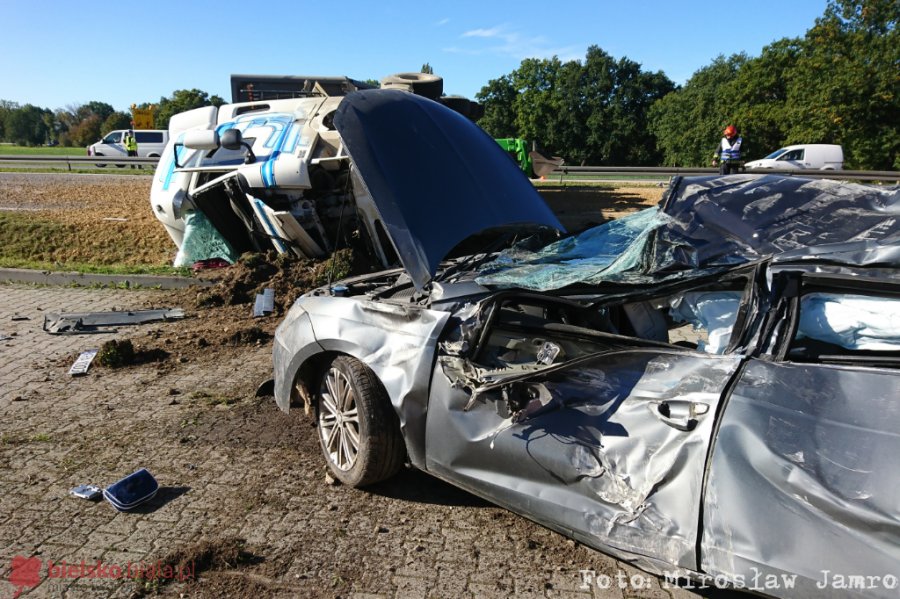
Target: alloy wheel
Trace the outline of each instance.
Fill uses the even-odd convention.
[[[348,471],[356,464],[360,446],[360,424],[355,391],[348,377],[337,368],[332,367],[327,372],[322,382],[319,405],[319,432],[326,455],[339,470]]]

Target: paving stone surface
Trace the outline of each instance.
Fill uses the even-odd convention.
[[[216,563],[193,584],[178,581],[148,589],[163,596],[352,597],[356,598],[471,597],[683,598],[695,596],[419,472],[405,471],[394,479],[363,491],[328,485],[311,418],[298,409],[282,414],[270,398],[254,398],[255,387],[271,373],[271,343],[166,366],[151,364],[114,370],[94,366],[85,377],[72,378],[66,372],[76,354],[117,336],[134,335],[134,328],[104,335],[51,336],[40,329],[45,312],[126,309],[154,301],[156,292],[0,285],[0,332],[13,338],[0,342],[0,599],[21,591],[24,597],[130,597],[140,588],[131,580],[113,573],[152,563],[204,541],[222,546],[241,538],[241,558],[230,564]],[[109,504],[72,498],[68,489],[85,482],[105,486],[144,466],[160,481],[160,493],[145,507],[130,513],[116,512]],[[81,563],[105,567],[107,576],[80,577]],[[596,577],[588,585],[581,571],[592,571]]]

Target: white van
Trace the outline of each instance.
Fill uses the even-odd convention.
[[[160,157],[168,142],[168,130],[133,130],[138,146],[137,152],[139,157]],[[127,157],[127,151],[124,144],[124,137],[128,130],[114,130],[109,133],[101,140],[87,147],[88,156],[108,156],[114,158],[120,158]]]
[[[747,162],[744,168],[751,169],[778,169],[782,170],[797,169],[842,170],[844,160],[842,146],[831,144],[804,144],[800,145],[793,145],[782,148],[759,160]]]

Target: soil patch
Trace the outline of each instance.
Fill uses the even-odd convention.
[[[622,187],[572,186],[541,186],[537,190],[569,233],[576,233],[597,225],[658,204],[665,192],[665,187]]]

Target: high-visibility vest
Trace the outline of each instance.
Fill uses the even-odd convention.
[[[740,160],[741,156],[741,148],[742,138],[740,137],[735,138],[733,142],[729,142],[727,138],[723,137],[720,143],[720,159],[723,161]]]
[[[126,150],[131,151],[137,151],[137,145],[136,138],[130,135],[126,135],[124,141]]]

